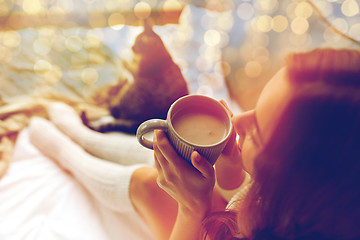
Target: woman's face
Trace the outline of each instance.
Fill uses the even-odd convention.
[[[270,139],[275,129],[284,108],[289,101],[293,91],[290,81],[287,80],[286,69],[282,67],[265,86],[260,95],[257,103],[255,109],[240,114],[233,117],[233,123],[235,130],[239,136],[238,147],[240,148],[244,169],[251,175],[253,172],[254,160],[256,156],[262,148]]]

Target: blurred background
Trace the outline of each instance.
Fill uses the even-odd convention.
[[[131,58],[132,53],[131,48],[135,38],[142,30],[143,19],[152,19],[155,31],[160,35],[174,60],[180,67],[189,85],[191,93],[205,94],[218,98],[231,98],[243,111],[252,108],[264,84],[281,67],[284,58],[289,52],[309,50],[316,47],[359,48],[360,34],[360,0],[315,0],[311,1],[297,0],[207,0],[199,1],[153,0],[0,0],[0,100],[4,103],[29,93],[35,95],[56,89],[71,98],[78,99],[99,86],[116,82],[119,77],[124,74],[120,60]]]
[[[148,228],[136,216],[118,214],[108,210],[98,203],[69,175],[35,149],[28,139],[26,128],[32,116],[47,117],[47,107],[50,102],[59,101],[67,103],[80,113],[84,111],[95,119],[109,115],[108,110],[88,101],[90,95],[106,86],[115,84],[124,79],[131,81],[136,80],[123,63],[136,57],[131,49],[137,36],[143,31],[144,20],[154,23],[153,29],[160,36],[174,61],[180,68],[191,93],[202,94],[227,101],[234,113],[253,108],[260,92],[266,82],[284,63],[285,56],[291,52],[304,51],[319,47],[350,48],[360,49],[360,0],[155,0],[0,0],[0,179],[1,200],[0,211],[0,239],[119,239],[151,239]]]

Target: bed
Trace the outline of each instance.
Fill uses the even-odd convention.
[[[116,213],[102,206],[68,173],[59,168],[55,163],[40,153],[29,141],[27,125],[32,116],[47,117],[46,108],[51,102],[60,101],[70,105],[80,112],[85,110],[91,119],[98,119],[109,114],[107,110],[89,101],[86,97],[98,88],[111,84],[127,74],[122,65],[121,60],[131,58],[131,47],[135,38],[142,30],[141,24],[133,19],[127,18],[115,18],[115,23],[110,26],[100,21],[98,13],[91,16],[99,21],[84,21],[84,15],[68,15],[72,22],[62,27],[43,27],[29,18],[22,22],[24,26],[18,24],[2,25],[0,67],[0,177],[0,239],[12,240],[35,239],[77,240],[152,239],[149,229],[137,215]],[[281,58],[290,50],[307,50],[317,46],[357,47],[350,40],[334,37],[326,25],[318,21],[319,16],[312,10],[310,15],[306,18],[313,26],[308,30],[294,35],[294,31],[301,31],[288,26],[276,25],[272,31],[266,29],[266,16],[285,16],[285,12],[299,10],[304,15],[309,5],[300,6],[295,3],[287,4],[276,1],[276,10],[258,0],[253,3],[245,1],[241,2],[223,1],[230,4],[221,11],[202,8],[192,5],[179,5],[175,15],[168,16],[168,23],[159,15],[154,16],[159,22],[154,26],[154,30],[162,39],[169,52],[182,71],[191,93],[202,94],[227,101],[235,113],[251,108],[268,77],[282,65]],[[348,32],[352,34],[351,29],[358,29],[359,14],[343,17],[348,23]],[[61,16],[54,15],[52,19],[57,23]],[[81,27],[74,26],[74,21],[78,21]],[[106,13],[108,20],[112,13]],[[292,36],[290,43],[286,37]],[[329,1],[327,4],[340,4]],[[254,25],[259,27],[254,31]]]

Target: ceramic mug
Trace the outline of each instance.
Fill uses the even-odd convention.
[[[137,138],[140,144],[148,148],[153,149],[153,141],[145,138],[145,134],[152,132],[156,129],[161,129],[165,131],[171,143],[179,155],[191,163],[190,157],[193,151],[197,151],[201,155],[207,159],[213,165],[225,147],[231,134],[232,126],[230,112],[218,101],[209,97],[201,95],[187,95],[176,100],[171,106],[168,111],[166,120],[156,119],[147,120],[140,125],[137,130]]]

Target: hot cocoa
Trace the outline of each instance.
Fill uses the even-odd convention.
[[[172,120],[172,124],[176,132],[184,139],[189,142],[193,144],[200,145],[210,145],[215,144],[219,142],[226,137],[228,132],[227,125],[225,121],[219,117],[212,114],[208,111],[196,109],[187,109],[183,110],[176,114]]]

